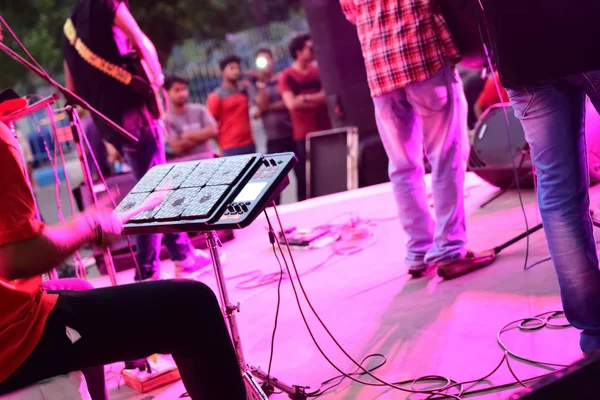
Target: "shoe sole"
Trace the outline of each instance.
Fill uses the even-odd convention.
[[[450,280],[464,275],[476,270],[484,267],[491,264],[496,259],[496,254],[492,254],[489,256],[480,258],[479,261],[466,264],[456,263],[452,263],[444,265],[438,266],[438,276],[439,276],[446,280]]]

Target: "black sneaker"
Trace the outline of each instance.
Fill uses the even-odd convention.
[[[429,268],[431,266],[424,263],[416,266],[411,266],[408,271],[411,276],[416,279],[422,277]]]

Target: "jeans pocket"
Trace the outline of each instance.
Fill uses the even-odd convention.
[[[436,113],[442,111],[447,106],[451,92],[451,88],[454,78],[454,70],[446,66],[429,78],[423,81],[410,83],[406,88],[408,99],[419,115],[428,115],[431,113]]]
[[[448,85],[443,85],[425,87],[425,86],[418,88],[413,87],[411,91],[412,96],[410,100],[416,112],[420,115],[428,115],[431,113],[436,113],[442,111],[448,103],[449,95]]]
[[[525,87],[520,89],[507,89],[508,94],[512,105],[514,110],[515,116],[520,119],[526,117],[528,111],[533,103],[535,97],[535,93],[528,91]]]

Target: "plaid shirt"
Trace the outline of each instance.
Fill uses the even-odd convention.
[[[344,13],[349,21],[356,25],[365,61],[369,85],[374,98],[403,87],[410,82],[425,80],[449,62],[456,63],[460,58],[459,53],[441,13],[434,10],[432,0],[340,0]]]

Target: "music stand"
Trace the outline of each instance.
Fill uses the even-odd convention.
[[[273,377],[269,376],[259,368],[247,363],[244,354],[235,313],[240,311],[239,303],[235,304],[231,303],[225,283],[225,277],[222,270],[222,266],[218,250],[218,234],[213,230],[205,232],[207,243],[212,259],[219,295],[224,312],[226,320],[229,326],[232,341],[238,362],[242,369],[242,373],[246,384],[248,400],[267,400],[268,398],[265,392],[272,394],[274,388],[278,389],[286,393],[292,400],[306,400],[307,396],[304,393],[302,388],[297,386],[291,386]],[[265,382],[262,386],[256,382],[255,377]]]
[[[242,157],[229,157],[210,160],[198,160],[185,174],[185,181],[211,169],[211,174],[192,196],[188,192],[190,188],[180,182],[174,184],[170,177],[175,180],[183,174],[177,171],[178,165],[187,168],[186,162],[173,164],[173,169],[165,172],[156,179],[154,189],[146,190],[149,194],[162,189],[159,181],[171,181],[173,190],[153,212],[139,221],[133,220],[125,225],[125,234],[139,234],[181,232],[204,232],[211,256],[218,289],[218,294],[225,318],[229,329],[237,360],[240,366],[247,390],[248,400],[268,400],[267,395],[278,389],[285,393],[293,400],[307,400],[303,387],[289,385],[265,373],[259,368],[248,363],[245,358],[235,312],[240,312],[240,306],[231,302],[228,293],[218,250],[219,242],[216,230],[242,229],[253,222],[260,213],[277,198],[289,183],[288,175],[297,161],[293,153],[282,153],[260,157],[260,163],[250,162],[245,171],[237,172],[239,178],[226,183],[230,188],[227,193],[214,196],[214,203],[206,213],[213,216],[202,219],[186,218],[186,211],[200,204],[206,204],[204,190],[211,192],[210,182],[213,176],[220,177],[221,168],[227,170],[227,161]],[[140,193],[136,185],[116,209],[117,213],[126,212],[135,202]],[[144,187],[146,178],[153,176],[160,166],[149,171],[138,185]],[[165,219],[160,219],[164,209],[167,210]],[[217,168],[213,167],[220,159],[222,163]],[[215,183],[214,186],[223,186],[223,183]],[[263,384],[259,384],[256,379],[262,380]],[[142,201],[146,197],[142,196],[138,201]],[[185,196],[186,201],[179,202]],[[179,191],[185,193],[173,194]]]

